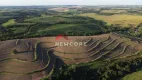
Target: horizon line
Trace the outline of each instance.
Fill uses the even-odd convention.
[[[81,5],[73,4],[62,4],[60,5],[53,4],[49,5],[0,5],[1,6],[5,6],[3,7],[8,6],[142,6],[142,4],[113,4],[99,5],[89,5],[85,4]]]

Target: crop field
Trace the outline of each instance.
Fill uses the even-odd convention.
[[[67,8],[51,8],[50,10],[56,11],[59,12],[68,12],[70,10]]]
[[[130,14],[132,15],[128,14],[121,14],[107,15],[101,15],[94,13],[84,13],[79,15],[84,16],[86,16],[91,17],[95,19],[102,20],[106,22],[110,25],[111,25],[111,24],[120,26],[125,27],[137,27],[141,22],[142,24],[142,16],[140,15],[134,15]]]
[[[127,13],[127,11],[125,10],[102,10],[101,13],[111,13],[118,14],[123,13]]]
[[[0,80],[8,80],[12,78],[12,79],[21,80],[38,80],[43,77],[46,76],[50,77],[53,72],[58,69],[64,64],[74,64],[85,63],[91,61],[103,60],[116,59],[132,56],[130,55],[137,55],[136,51],[137,52],[139,52],[142,48],[141,43],[139,44],[126,38],[122,38],[111,33],[112,34],[105,34],[96,36],[80,37],[75,36],[69,37],[68,36],[69,40],[68,42],[72,41],[76,42],[77,41],[87,42],[86,43],[87,46],[81,46],[77,47],[69,46],[68,47],[62,46],[55,46],[56,41],[55,37],[48,37],[36,38],[22,39],[3,41],[1,42],[0,51]],[[63,41],[67,42],[66,40],[62,39],[61,38],[58,42]]]

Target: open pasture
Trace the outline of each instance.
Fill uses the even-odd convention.
[[[98,20],[102,20],[108,23],[108,25],[114,24],[112,25],[118,25],[122,27],[137,27],[141,22],[142,24],[142,16],[140,15],[135,15],[125,14],[121,14],[107,15],[101,15],[94,13],[85,13],[83,14],[79,14],[82,16],[86,16],[91,17]]]

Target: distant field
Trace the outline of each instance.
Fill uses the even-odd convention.
[[[67,8],[53,8],[48,10],[51,10],[59,12],[68,12],[70,10]]]
[[[54,24],[58,22],[64,21],[68,21],[70,19],[68,19],[61,17],[47,16],[41,16],[43,17],[38,17],[27,19],[24,21],[26,22],[39,23],[43,23]]]
[[[86,16],[94,18],[100,20],[102,20],[108,23],[108,24],[112,24],[119,25],[125,27],[131,27],[129,26],[135,27],[141,23],[142,23],[142,16],[138,15],[134,15],[122,14],[118,14],[109,16],[103,15],[99,15],[95,13],[86,13],[82,14],[79,15],[83,16]]]
[[[102,10],[101,13],[126,13],[128,11],[124,10]]]
[[[124,78],[121,79],[123,80],[142,80],[142,76],[140,75],[142,75],[142,71],[138,71],[138,72],[133,73],[124,77]]]

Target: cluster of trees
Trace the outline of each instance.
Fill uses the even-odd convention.
[[[32,27],[36,26],[38,24],[32,24],[28,26],[26,26],[26,30],[24,30],[19,33],[13,33],[13,32],[9,30],[5,32],[0,33],[0,39],[1,41],[6,40],[14,39],[23,38],[27,38],[26,33],[28,33]]]
[[[35,17],[40,17],[41,15],[42,14],[47,12],[44,11],[43,13],[43,11],[39,9],[39,11],[37,10],[30,10],[26,9],[28,10],[20,10],[8,12],[4,12],[3,11],[2,16],[11,16],[14,20],[15,18],[16,22],[23,22],[24,20],[25,19]]]
[[[38,23],[32,24],[28,26],[25,27],[27,27],[26,30],[23,31],[19,33],[15,33],[8,29],[8,31],[1,34],[0,37],[1,40],[15,39],[20,38],[29,38],[29,37],[31,38],[36,37],[51,36],[55,36],[59,34],[64,34],[68,36],[87,36],[100,34],[107,33],[115,31],[123,30],[122,29],[118,27],[114,27],[113,25],[110,26],[106,25],[106,23],[105,22],[100,20],[96,20],[92,18],[79,16],[73,16],[69,17],[62,17],[68,20],[64,21],[60,21],[53,23],[55,24],[43,23]],[[43,32],[38,33],[35,31],[39,29],[35,28],[38,27],[40,30],[39,26],[50,26],[55,25],[57,24],[80,24],[80,27],[78,26],[72,28],[61,30],[60,31],[57,26],[57,29],[58,30],[53,30],[42,33]],[[13,28],[13,26],[9,26],[8,28]],[[88,29],[86,32],[85,29]]]
[[[121,31],[118,32],[127,36],[141,38],[142,36],[142,23],[140,24],[136,27],[129,27],[123,29],[125,30]]]
[[[92,18],[80,16],[64,16],[56,15],[58,16],[54,16],[53,18],[55,17],[55,21],[53,20],[50,24],[47,20],[47,22],[39,23],[41,22],[37,23],[39,22],[33,22],[36,24],[34,25],[25,26],[27,27],[26,30],[22,31],[23,32],[17,33],[13,32],[11,28],[15,28],[17,25],[13,26],[9,26],[9,27],[3,29],[7,29],[6,30],[5,32],[1,32],[0,35],[0,40],[16,39],[19,38],[27,38],[47,36],[55,36],[59,34],[64,34],[70,36],[86,36],[99,34],[112,32],[114,31],[118,31],[123,30],[118,27],[114,27],[114,25],[109,26],[105,24],[107,23],[105,22],[100,20],[96,20]],[[23,11],[17,10],[19,11],[5,12],[2,14],[5,16],[12,16],[15,21],[18,22],[24,22],[25,19],[33,17],[38,17],[42,15],[43,14],[47,15],[47,14],[58,13],[58,12],[53,11],[49,11],[45,12],[42,10],[31,10]],[[37,33],[36,30],[37,28],[35,27],[49,26],[56,25],[59,24],[78,24],[83,26],[78,28],[77,29],[71,28],[63,30],[57,30],[45,32],[41,33],[43,32]],[[56,20],[56,18],[61,18],[61,20]],[[5,19],[5,21],[9,20],[10,19]],[[66,20],[62,20],[63,17]],[[85,32],[85,29],[89,29],[87,30]],[[81,29],[78,29],[81,28],[82,28],[82,32]],[[38,31],[40,29],[39,27]],[[26,23],[28,23],[27,21]],[[30,21],[29,23],[31,23]],[[2,30],[1,28],[0,30]],[[36,31],[36,35],[35,33]],[[37,25],[39,26],[36,26]],[[89,30],[91,31],[88,31]]]
[[[41,16],[42,13],[46,13],[46,11],[41,10],[43,9],[28,10],[30,9],[24,10],[26,9],[22,10],[21,10],[17,9],[19,10],[15,10],[8,12],[10,11],[6,12],[2,12],[1,14],[0,21],[0,40],[4,40],[18,38],[23,37],[21,36],[28,32],[30,28],[32,25],[28,27],[27,28],[26,30],[20,33],[14,33],[8,28],[2,26],[2,24],[6,22],[11,19],[15,19],[15,21],[21,23],[22,21],[23,23],[25,19],[33,17],[37,17]],[[12,7],[11,11],[13,9]]]
[[[142,14],[141,10],[127,10],[128,13],[136,14],[141,15],[142,15]]]
[[[136,71],[138,71],[142,69],[142,58],[137,58],[135,59],[119,60],[112,61],[108,61],[101,63],[103,62],[96,64],[94,63],[96,62],[85,63],[82,65],[83,64],[75,65],[66,65],[61,68],[63,69],[60,69],[59,73],[54,73],[52,77],[53,79],[51,80],[113,80],[120,79],[126,75]],[[98,66],[95,65],[100,65]]]

